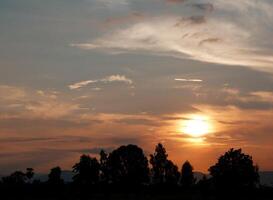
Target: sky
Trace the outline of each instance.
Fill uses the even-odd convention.
[[[132,143],[141,146],[147,156],[153,152],[156,144],[160,142],[166,147],[169,157],[180,167],[185,160],[189,160],[197,171],[207,172],[208,167],[215,163],[218,157],[230,148],[242,148],[244,152],[252,155],[255,163],[264,171],[273,170],[273,42],[272,38],[273,24],[273,2],[269,0],[243,0],[237,1],[215,0],[33,0],[0,0],[0,174],[6,174],[16,170],[23,170],[27,167],[32,167],[38,172],[48,172],[51,167],[59,166],[69,171],[83,153],[96,156],[102,148],[109,152],[118,146]]]

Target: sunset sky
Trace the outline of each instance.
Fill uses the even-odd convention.
[[[230,148],[242,148],[244,152],[251,154],[261,170],[273,170],[273,0],[267,0],[99,0],[0,0],[0,175],[32,167],[38,172],[46,172],[57,165],[68,171],[84,152],[95,157],[102,147],[108,152],[121,145],[131,143],[141,146],[147,156],[152,153],[156,144],[160,141],[166,148],[170,158],[180,167],[185,160],[189,160],[197,171],[206,172],[209,166],[215,163],[217,157]]]

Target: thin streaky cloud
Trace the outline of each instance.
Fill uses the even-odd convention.
[[[93,83],[98,83],[100,82],[105,83],[118,82],[122,82],[130,85],[133,84],[133,81],[125,76],[117,74],[118,75],[113,75],[105,77],[105,78],[94,80],[88,80],[82,81],[72,84],[68,86],[71,90],[74,90],[79,89]],[[100,90],[101,88],[96,87],[96,90]]]
[[[77,89],[79,89],[89,84],[97,82],[96,80],[85,80],[87,81],[83,81],[70,85],[69,84],[69,88],[72,90]]]
[[[203,80],[199,79],[187,79],[179,78],[175,78],[175,81],[188,82],[203,82]]]

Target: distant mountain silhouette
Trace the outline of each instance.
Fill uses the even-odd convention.
[[[260,175],[260,181],[262,185],[269,186],[273,187],[273,171],[263,171],[259,173]]]
[[[194,173],[194,177],[196,180],[196,182],[200,181],[200,179],[201,181],[204,176],[211,177],[209,175],[201,172],[195,171],[196,172],[192,172]]]
[[[72,182],[72,178],[75,174],[74,172],[67,170],[63,170],[65,171],[62,171],[61,177],[64,181],[66,183]],[[48,179],[48,174],[38,173],[36,175],[35,173],[34,179],[39,180],[43,182],[46,182]]]
[[[260,184],[265,186],[269,186],[273,187],[273,171],[261,171],[259,172],[260,178]],[[197,182],[202,179],[204,175],[208,177],[208,178],[211,177],[207,174],[200,172],[194,172],[194,177],[196,178]]]

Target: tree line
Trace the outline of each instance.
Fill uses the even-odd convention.
[[[241,149],[231,149],[219,157],[216,163],[208,169],[210,176],[205,176],[197,182],[194,176],[193,167],[189,161],[185,161],[180,168],[168,159],[168,155],[163,145],[160,142],[155,148],[154,153],[150,155],[148,160],[141,148],[135,145],[131,145],[121,146],[108,154],[102,149],[98,159],[89,155],[83,154],[80,159],[71,169],[74,173],[72,185],[76,187],[81,186],[89,187],[98,185],[131,187],[142,186],[162,186],[181,187],[187,189],[195,187],[197,185],[207,185],[208,187],[223,188],[254,188],[259,186],[259,171],[258,166],[254,164],[251,156],[243,153]],[[1,186],[13,186],[41,184],[40,180],[34,180],[34,170],[28,167],[25,172],[17,171],[8,176],[2,178]],[[62,178],[62,169],[59,167],[53,167],[48,175],[48,180],[44,184],[58,187],[65,184]]]

